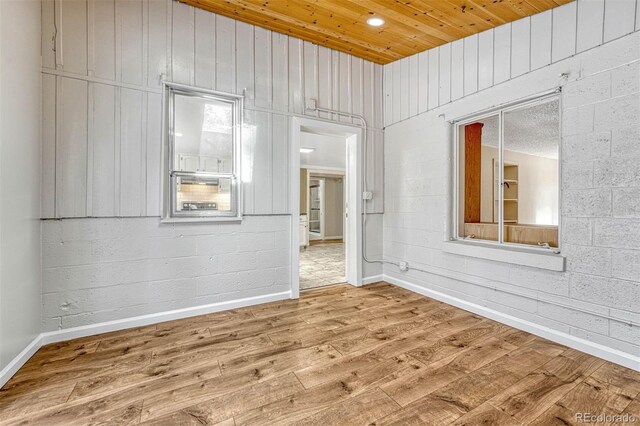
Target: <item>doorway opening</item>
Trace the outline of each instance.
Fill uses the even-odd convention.
[[[315,145],[325,145],[307,154],[301,154],[301,180],[306,173],[306,185],[301,185],[301,200],[306,200],[306,206],[301,205],[300,221],[309,223],[306,227],[300,227],[303,237],[300,246],[300,261],[299,266],[300,290],[308,289],[346,282],[346,261],[345,242],[347,238],[344,232],[346,219],[345,176],[344,166],[340,171],[340,166],[346,165],[346,139],[336,138],[328,136],[311,134],[302,132],[302,139],[306,147],[316,141]],[[326,159],[335,165],[336,170],[321,169],[317,164],[310,168],[308,162],[313,160],[316,164],[320,155],[331,153]]]
[[[356,127],[310,119],[292,118],[292,204],[293,208],[292,235],[292,298],[297,297],[299,291],[343,283],[361,285],[362,268],[361,255],[361,201],[359,195],[361,191],[361,130]]]

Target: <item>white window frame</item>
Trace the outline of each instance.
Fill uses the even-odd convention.
[[[237,221],[242,220],[242,179],[241,175],[242,167],[242,133],[243,96],[239,95],[209,90],[175,83],[163,82],[163,121],[162,125],[163,133],[163,156],[162,160],[163,168],[162,178],[163,184],[163,222],[204,222]],[[233,154],[232,169],[230,173],[219,172],[215,173],[198,171],[194,172],[187,172],[174,170],[175,146],[175,131],[174,127],[175,109],[175,94],[195,97],[233,104],[233,123],[232,127],[233,137]],[[176,204],[177,187],[175,180],[179,177],[191,177],[197,179],[207,180],[224,178],[231,179],[231,211],[177,211]]]
[[[560,255],[561,251],[561,235],[562,177],[562,154],[561,150],[562,102],[559,89],[551,91],[460,118],[451,121],[453,128],[453,205],[452,230],[451,241],[474,245],[485,248],[502,249],[523,252]],[[547,248],[524,244],[504,242],[504,189],[502,185],[499,194],[499,202],[498,241],[474,239],[466,239],[460,236],[460,178],[459,173],[460,127],[493,116],[498,116],[499,122],[499,145],[498,149],[500,165],[503,165],[504,134],[504,113],[524,108],[553,99],[557,99],[559,106],[558,122],[559,128],[558,151],[559,149],[558,175],[558,247]],[[463,249],[450,246],[445,250],[453,253],[470,255]],[[503,166],[499,170],[499,182],[503,181]],[[476,257],[491,258],[480,255]]]

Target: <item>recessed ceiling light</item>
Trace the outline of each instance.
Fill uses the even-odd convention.
[[[367,20],[367,24],[371,26],[376,27],[382,26],[385,22],[384,19],[383,19],[379,17],[372,17],[368,19]]]
[[[182,137],[183,135],[182,133],[176,132],[175,135],[177,137]]]
[[[300,148],[300,152],[303,153],[307,154],[312,152],[316,150],[313,148]]]

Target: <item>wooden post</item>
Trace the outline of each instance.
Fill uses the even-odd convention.
[[[479,223],[481,220],[481,165],[482,155],[481,151],[482,147],[482,123],[475,123],[465,126],[465,188],[464,211],[464,223]]]

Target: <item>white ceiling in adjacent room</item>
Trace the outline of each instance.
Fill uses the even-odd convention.
[[[346,166],[346,140],[341,137],[312,133],[305,131],[301,133],[300,147],[314,149],[309,153],[300,152],[300,163],[302,168],[324,168],[345,170]]]
[[[505,113],[504,133],[505,137],[505,149],[526,154],[553,159],[559,159],[559,104],[557,100],[553,100],[526,108],[510,111]],[[482,131],[482,145],[498,147],[498,116],[491,116],[486,119],[478,120],[484,124]]]

